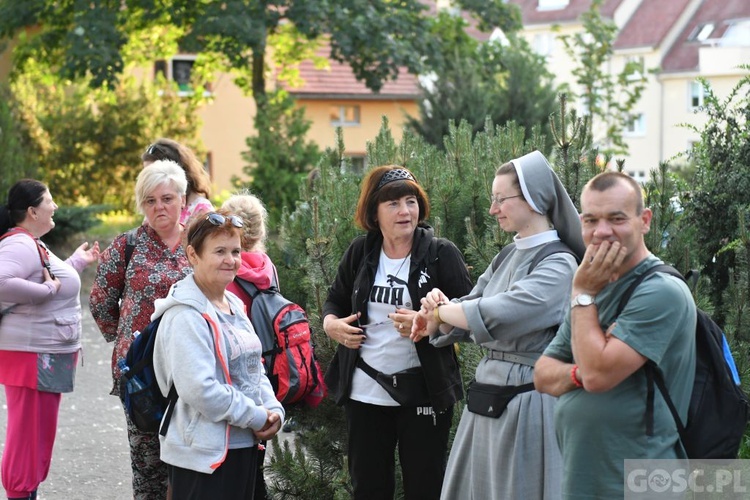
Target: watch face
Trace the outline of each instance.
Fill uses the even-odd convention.
[[[591,295],[585,294],[578,294],[573,300],[571,304],[573,307],[578,305],[582,306],[586,306],[590,305],[594,303],[594,299]]]

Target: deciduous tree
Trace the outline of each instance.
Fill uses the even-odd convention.
[[[594,0],[590,9],[582,14],[583,31],[559,37],[567,53],[574,62],[575,66],[572,72],[580,89],[577,93],[581,104],[580,114],[590,115],[588,123],[590,133],[604,154],[622,154],[627,152],[627,144],[623,138],[623,126],[636,117],[631,113],[640,99],[646,84],[645,70],[635,61],[627,62],[620,73],[614,75],[607,69],[614,53],[614,43],[619,30],[613,22],[602,17],[600,9],[604,0]]]

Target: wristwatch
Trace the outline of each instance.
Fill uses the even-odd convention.
[[[571,308],[578,306],[584,306],[582,307],[593,305],[595,304],[595,297],[588,294],[582,293],[577,295],[572,299],[570,304]]]

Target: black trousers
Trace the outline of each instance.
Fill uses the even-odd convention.
[[[204,473],[169,465],[169,480],[172,490],[172,500],[254,500],[255,485],[258,468],[258,448],[254,446],[249,448],[230,449],[224,462],[211,474]]]
[[[439,499],[447,458],[447,446],[453,411],[453,407],[440,414],[433,414],[432,407],[393,407],[373,405],[350,400],[345,406],[346,411],[349,443],[348,454],[349,468],[355,500],[393,500],[395,489],[395,451],[398,450],[402,473],[405,500],[430,500]]]

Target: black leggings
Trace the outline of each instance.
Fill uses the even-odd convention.
[[[395,450],[398,449],[402,472],[405,500],[439,500],[447,458],[447,446],[453,411],[453,407],[442,413],[433,416],[431,407],[389,407],[350,401],[346,405],[346,410],[349,444],[348,452],[349,468],[355,500],[393,500],[395,488]]]

